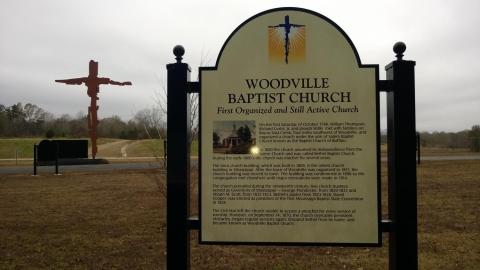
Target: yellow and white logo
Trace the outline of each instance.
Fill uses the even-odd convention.
[[[305,49],[306,29],[305,25],[290,23],[290,16],[286,14],[284,22],[277,25],[268,26],[268,36],[269,58],[270,62],[284,62],[286,65],[290,62],[303,62],[305,59]]]

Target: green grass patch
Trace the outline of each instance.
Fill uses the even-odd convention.
[[[97,145],[100,145],[114,142],[119,141],[122,139],[112,138],[100,138],[98,139],[97,140]],[[82,139],[88,139],[89,141],[89,148],[91,145],[91,141],[87,138],[79,138]]]
[[[15,159],[17,151],[18,158],[33,158],[33,150],[34,144],[38,144],[46,138],[0,138],[0,159]],[[102,138],[97,140],[97,145],[100,145],[117,141],[120,139],[108,138]],[[88,138],[52,138],[55,139],[74,140],[83,139],[87,139],[89,143],[89,148],[92,144]]]
[[[192,143],[191,148],[191,155],[194,156],[198,156],[198,151],[199,153],[198,148],[199,150],[198,140],[194,140]]]
[[[164,149],[163,140],[161,139],[147,139],[145,140],[138,140],[128,146],[127,150],[129,158],[130,157],[163,157],[164,155]]]
[[[0,159],[7,159],[15,158],[17,152],[18,158],[33,158],[33,150],[34,144],[38,144],[43,138],[2,138],[0,141]]]
[[[127,151],[129,157],[164,157],[164,140],[160,139],[147,139],[145,140],[140,140],[136,141],[128,146]],[[198,156],[198,141],[196,140],[192,142],[191,149],[191,156]]]
[[[33,158],[33,145],[41,142],[45,138],[0,138],[0,159],[14,159],[17,151],[18,158]],[[133,141],[128,147],[128,156],[135,157],[152,157],[156,156],[160,157],[164,157],[164,145],[162,139],[149,139],[145,140],[141,140]],[[97,141],[97,145],[99,146],[124,140],[113,138],[99,138]],[[192,156],[198,156],[198,141],[196,140],[192,142],[191,151]],[[74,140],[83,139],[87,139],[90,147],[91,147],[91,141],[87,138],[52,138],[55,139]],[[99,149],[99,153],[108,156],[112,156],[111,154],[104,151],[104,153]],[[120,149],[115,150],[116,156],[120,154]]]

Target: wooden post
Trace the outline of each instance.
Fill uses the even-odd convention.
[[[189,96],[187,93],[187,82],[189,81],[190,71],[188,64],[180,62],[185,51],[182,46],[178,45],[172,50],[176,57],[177,63],[167,64],[167,113],[167,149],[168,153],[167,182],[167,270],[178,270],[189,269],[190,249],[190,243],[188,223],[189,207],[190,158],[189,139],[190,130],[189,123]]]
[[[393,90],[387,93],[387,118],[388,142],[389,216],[395,226],[389,235],[389,270],[401,270],[406,269],[413,270],[418,269],[417,217],[416,170],[415,90],[414,71],[415,61],[402,61],[403,53],[406,48],[405,43],[399,42],[394,45],[394,51],[397,55],[397,60],[386,66],[387,80],[393,80]]]

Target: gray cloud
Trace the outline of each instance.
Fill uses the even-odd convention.
[[[480,23],[480,18],[477,14],[480,9],[479,1],[420,1],[410,0],[399,3],[390,1],[252,1],[121,1],[1,0],[0,5],[0,104],[10,105],[16,102],[29,102],[37,104],[58,115],[68,113],[73,115],[79,111],[86,111],[88,104],[85,87],[56,84],[55,79],[86,76],[88,72],[88,62],[91,58],[99,62],[99,75],[117,80],[130,80],[135,84],[130,87],[102,86],[100,94],[100,117],[118,115],[128,120],[136,110],[152,106],[155,91],[160,91],[166,79],[165,65],[174,60],[171,51],[174,45],[183,44],[187,51],[185,59],[193,68],[192,78],[196,78],[198,65],[203,62],[213,64],[224,41],[237,26],[252,15],[267,9],[280,6],[299,6],[314,10],[334,20],[351,38],[358,50],[363,63],[380,65],[384,79],[383,67],[394,59],[392,45],[399,40],[407,42],[406,59],[416,60],[417,114],[417,126],[419,130],[436,130],[459,131],[480,123],[479,64],[480,55],[477,45],[480,37],[476,28]]]

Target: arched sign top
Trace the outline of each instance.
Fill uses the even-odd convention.
[[[350,38],[337,24],[327,17],[312,10],[294,7],[283,7],[264,11],[251,17],[238,26],[230,35],[225,42],[217,58],[215,69],[224,64],[235,63],[236,67],[243,62],[248,66],[255,65],[264,66],[274,64],[296,66],[303,64],[318,66],[319,62],[340,64],[355,63],[358,68],[362,66],[358,52]]]
[[[200,68],[200,104],[201,242],[248,243],[328,244],[381,245],[379,196],[378,92],[376,88],[378,77],[378,65],[362,65],[355,47],[344,31],[328,18],[312,11],[298,8],[277,8],[257,14],[240,25],[226,41],[214,67]]]

